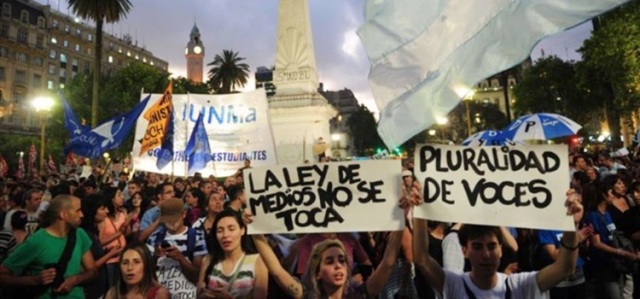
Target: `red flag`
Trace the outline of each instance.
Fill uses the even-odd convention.
[[[8,172],[8,165],[6,161],[2,155],[0,155],[0,176],[6,176]]]
[[[28,171],[29,175],[33,176],[37,175],[36,160],[37,152],[34,144],[32,144],[29,150],[28,169]]]
[[[24,176],[25,168],[22,154],[21,153],[19,160],[18,170],[16,171],[15,175],[18,179],[22,179]]]
[[[57,168],[55,162],[52,157],[53,156],[49,155],[48,167],[50,172],[55,173],[57,173]]]

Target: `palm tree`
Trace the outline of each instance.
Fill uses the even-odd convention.
[[[209,66],[213,66],[209,71],[209,76],[210,80],[209,83],[216,92],[222,94],[229,94],[236,86],[243,87],[248,82],[249,72],[249,65],[240,61],[246,60],[242,57],[238,57],[238,52],[234,52],[233,50],[223,50],[222,56],[218,53],[212,62],[207,65]]]
[[[95,21],[96,25],[94,56],[93,81],[91,116],[91,126],[96,128],[98,119],[98,105],[99,87],[101,71],[101,65],[103,34],[102,30],[104,22],[111,23],[118,22],[127,15],[132,6],[131,0],[68,0],[68,5],[72,12],[82,18]]]

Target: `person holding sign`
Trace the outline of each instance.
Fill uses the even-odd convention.
[[[342,243],[336,239],[327,239],[315,245],[311,253],[309,262],[303,275],[303,282],[299,281],[283,268],[265,237],[261,235],[253,235],[254,242],[270,273],[287,294],[296,299],[307,298],[375,298],[383,289],[392,271],[400,249],[403,231],[395,231],[390,235],[382,261],[370,277],[364,284],[358,285],[350,281],[352,264]]]
[[[499,228],[495,227],[471,225],[465,225],[459,230],[460,241],[465,256],[471,263],[471,272],[459,274],[444,270],[428,253],[429,246],[427,220],[413,218],[413,245],[414,263],[440,298],[470,299],[481,298],[527,298],[546,298],[550,289],[571,275],[575,268],[578,255],[578,238],[575,231],[564,232],[561,241],[561,247],[554,262],[550,265],[537,272],[520,273],[509,275],[497,272],[502,255],[502,234]],[[567,193],[567,215],[573,215],[574,222],[579,222],[583,214],[583,208],[575,191],[571,190]],[[420,185],[416,183],[410,190],[403,188],[402,202],[417,205],[423,202],[423,198]]]

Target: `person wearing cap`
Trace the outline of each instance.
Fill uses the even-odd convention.
[[[162,201],[159,206],[160,214],[159,221],[162,225],[161,229],[153,233],[147,242],[147,246],[151,253],[155,255],[158,282],[169,290],[173,298],[196,298],[196,285],[202,260],[207,253],[206,245],[203,232],[183,225],[186,214],[183,201],[177,198],[171,198]]]

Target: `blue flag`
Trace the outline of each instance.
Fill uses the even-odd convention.
[[[208,137],[203,123],[204,113],[201,112],[197,120],[189,140],[185,151],[185,155],[188,159],[188,171],[189,175],[193,175],[196,172],[206,167],[207,163],[212,160],[210,147]]]
[[[158,153],[158,158],[156,164],[157,168],[160,170],[173,160],[174,154],[173,138],[174,136],[174,112],[173,105],[171,105],[171,113],[167,124],[166,133],[159,152]]]
[[[64,96],[60,95],[63,103],[65,118],[65,127],[71,136],[72,138],[85,132],[89,128],[85,126],[80,122],[79,122],[76,116],[66,100]]]
[[[65,148],[65,154],[71,151],[78,155],[94,159],[100,157],[104,152],[117,147],[121,144],[135,125],[137,120],[147,105],[150,95],[128,112],[115,117],[107,121],[90,131],[86,130],[77,135],[71,135],[73,136],[70,142]]]

